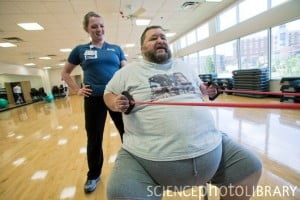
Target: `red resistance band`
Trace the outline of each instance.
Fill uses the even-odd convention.
[[[300,93],[294,93],[290,92],[292,93],[286,92],[268,92],[258,91],[242,90],[232,90],[224,89],[226,90],[218,89],[218,88],[216,89],[220,92],[228,92],[237,93],[254,94],[270,95],[277,96],[284,96],[282,95],[289,96],[300,96]]]
[[[269,108],[278,109],[300,109],[300,104],[288,103],[275,103],[277,104],[271,103],[272,104],[264,103],[239,103],[229,102],[225,103],[217,102],[212,103],[208,102],[193,103],[181,102],[151,102],[145,101],[147,102],[137,101],[131,101],[132,104],[149,105],[166,105],[185,106],[200,106],[219,107],[231,107],[250,108],[260,108],[271,109]]]
[[[186,106],[198,106],[219,107],[229,107],[250,108],[254,108],[275,109],[300,109],[300,104],[288,103],[275,103],[277,104],[271,103],[245,103],[225,102],[227,103],[219,102],[212,103],[208,102],[201,102],[197,103],[191,102],[156,102],[144,101],[146,102],[140,101],[134,101],[133,97],[126,91],[125,91],[121,93],[126,96],[130,102],[130,106],[126,112],[125,113],[125,114],[129,114],[135,105],[135,104],[144,105],[165,105]],[[274,95],[282,95],[286,93],[277,92],[268,92],[246,91],[241,91],[243,92],[241,93],[256,94],[268,94],[272,93]],[[229,92],[241,92],[240,90],[222,90],[218,89],[218,93],[214,97],[210,98],[210,100],[214,100],[220,93],[220,91]],[[300,94],[298,93],[292,93],[293,94],[297,94],[294,96],[300,96]]]

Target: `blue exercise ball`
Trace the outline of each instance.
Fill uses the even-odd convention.
[[[0,109],[6,108],[8,104],[8,101],[6,99],[0,98]]]
[[[49,103],[53,101],[54,98],[52,94],[48,94],[45,98],[44,100]]]

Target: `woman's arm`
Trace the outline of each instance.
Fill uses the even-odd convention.
[[[71,73],[74,69],[77,66],[68,62],[66,62],[64,67],[61,73],[62,79],[63,80],[67,83],[69,87],[73,89],[76,93],[78,95],[83,96],[87,96],[91,95],[92,91],[89,87],[88,85],[83,85],[83,87],[81,88],[77,85],[71,77]]]
[[[122,60],[121,63],[121,67],[124,67],[126,63],[126,60]]]

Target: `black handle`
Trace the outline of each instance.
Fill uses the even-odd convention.
[[[128,114],[129,114],[134,107],[135,106],[133,96],[132,98],[132,94],[131,96],[128,91],[123,91],[121,94],[125,96],[129,101],[129,105],[128,109],[123,113]]]
[[[212,97],[209,97],[210,102],[211,101],[213,101],[221,94],[218,90],[218,88],[212,81],[208,81],[210,82],[207,82],[207,87],[209,87],[211,85],[215,86],[217,90],[217,94]]]

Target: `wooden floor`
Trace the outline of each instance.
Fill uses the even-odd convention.
[[[106,185],[120,145],[120,141],[117,131],[108,118],[105,130],[104,143],[105,161],[101,180],[95,192],[89,195],[84,194],[83,187],[86,177],[87,168],[86,155],[86,136],[84,127],[83,108],[83,102],[81,97],[73,96],[69,98],[56,100],[51,103],[40,102],[6,111],[0,113],[0,200],[11,200],[74,199],[79,200],[90,199],[105,200]],[[228,108],[211,108],[219,129],[225,132],[238,142],[256,152],[263,161],[264,169],[260,184],[263,193],[259,193],[252,199],[296,199],[300,200],[300,110],[295,110]],[[256,99],[226,95],[218,97],[217,101],[256,102],[263,102],[279,103],[279,99]],[[174,193],[166,192],[164,199],[201,199],[197,191],[188,191],[184,193]],[[216,196],[209,199],[218,199]],[[209,188],[214,191],[214,187]]]

